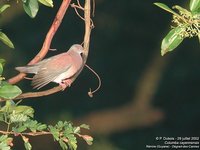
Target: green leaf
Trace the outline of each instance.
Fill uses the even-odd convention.
[[[22,93],[22,92],[17,86],[13,85],[6,84],[8,85],[5,85],[1,87],[0,88],[0,97],[6,99],[12,99],[16,97]]]
[[[12,100],[7,100],[6,103],[7,104],[3,106],[0,110],[1,112],[5,113],[9,114],[7,113],[11,114],[15,108],[14,104],[13,106],[12,103],[13,102],[9,102]]]
[[[50,125],[48,127],[53,136],[56,141],[59,141],[59,130],[54,127]]]
[[[88,129],[89,131],[89,128],[90,130],[89,125],[85,124],[80,125],[81,128]]]
[[[28,116],[33,117],[34,113],[34,109],[32,107],[28,106],[24,106],[20,105],[21,106],[18,106],[14,109],[15,113],[19,113],[17,114],[22,113],[23,113],[23,114]]]
[[[15,128],[13,126],[12,130],[13,132],[20,133],[28,129],[26,128],[28,127],[23,126],[19,126],[21,127]]]
[[[8,8],[11,6],[7,4],[6,4],[0,7],[0,14]]]
[[[0,135],[0,150],[10,150],[11,149],[9,145],[10,144],[12,144],[13,138],[11,138],[6,135],[2,135],[1,137]]]
[[[49,7],[53,7],[53,1],[51,0],[37,0],[44,5],[48,6]]]
[[[23,7],[26,13],[32,18],[34,18],[36,16],[39,9],[39,5],[37,0],[27,0],[23,2]]]
[[[68,144],[72,150],[76,150],[77,148],[77,141],[76,140],[72,140],[72,142],[70,139]]]
[[[4,59],[0,59],[0,63],[4,66],[6,61]]]
[[[1,142],[0,145],[0,149],[3,150],[11,150],[10,146],[6,145],[8,144],[4,142]]]
[[[38,131],[42,131],[46,129],[47,127],[47,125],[45,124],[41,124],[39,125],[38,125],[37,129]]]
[[[1,136],[0,137],[0,142],[1,142],[7,139],[8,137],[8,135],[3,135]]]
[[[61,147],[63,150],[67,150],[68,148],[67,144],[61,140],[59,140],[59,143]]]
[[[7,37],[7,35],[0,31],[0,40],[5,44],[11,48],[14,48],[14,46],[10,39]]]
[[[5,81],[2,81],[0,87],[1,89],[1,87],[7,85],[11,85],[7,82]]]
[[[200,0],[190,0],[190,10],[193,12],[198,12],[199,14],[200,10]]]
[[[174,8],[172,9],[176,9],[185,14],[191,15],[191,12],[184,8],[178,5],[176,5],[172,7]]]
[[[0,62],[0,77],[2,75],[3,71],[3,66]]]
[[[168,52],[174,50],[183,40],[182,36],[179,34],[185,29],[183,28],[177,27],[173,29],[172,29],[162,41],[161,48],[161,54],[162,56]]]
[[[28,142],[24,142],[25,149],[27,150],[31,150],[32,148],[31,144]]]
[[[56,126],[58,129],[62,129],[64,127],[64,123],[62,121],[58,121],[58,124],[57,122]]]
[[[68,146],[69,144],[70,149],[75,150],[77,149],[77,146],[76,142],[73,141],[69,141]]]
[[[88,135],[80,135],[80,137],[81,137],[85,140],[88,145],[92,145],[93,143],[93,137],[92,137]]]
[[[74,133],[80,133],[80,127],[75,127],[74,129]]]
[[[22,114],[16,114],[14,110],[12,114],[10,114],[10,122],[13,123],[20,122],[24,122],[28,120],[30,118],[26,115]]]
[[[162,3],[154,3],[155,5],[165,10],[166,11],[167,11],[175,15],[177,15],[177,13],[175,12],[170,8],[166,5]]]

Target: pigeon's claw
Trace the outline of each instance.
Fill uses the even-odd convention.
[[[62,87],[62,91],[64,91],[66,89],[67,85],[65,83],[62,82],[58,84]]]
[[[64,80],[60,83],[59,83],[63,90],[64,91],[66,87],[70,87],[72,83],[73,82],[69,79],[65,79],[67,80]]]

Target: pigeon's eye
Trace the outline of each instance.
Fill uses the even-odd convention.
[[[81,52],[80,55],[83,56],[83,52]]]

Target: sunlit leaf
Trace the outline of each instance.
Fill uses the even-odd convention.
[[[23,114],[19,114],[15,113],[15,112],[14,110],[12,114],[10,114],[10,121],[11,123],[24,122],[28,120],[30,118],[28,116]]]
[[[86,124],[82,124],[81,126],[80,124],[80,127],[86,129],[91,129],[88,127],[90,126]]]
[[[47,125],[45,124],[41,124],[37,126],[37,130],[40,131],[41,131],[47,128]]]
[[[0,149],[3,150],[11,150],[10,147],[11,146],[7,146],[9,145],[5,142],[1,142],[0,145]]]
[[[27,150],[31,150],[32,148],[31,144],[29,142],[25,142],[27,143],[24,143],[24,145],[26,149]]]
[[[8,85],[5,85],[1,87],[0,88],[0,97],[7,99],[12,99],[16,97],[22,93],[22,92],[17,86],[13,85],[6,84]]]
[[[23,113],[23,114],[28,116],[33,117],[34,111],[35,110],[31,107],[29,106],[25,106],[19,105],[21,106],[18,106],[14,109],[16,113]]]
[[[5,44],[11,48],[14,48],[14,46],[10,39],[7,37],[7,35],[0,31],[0,40]]]
[[[26,13],[32,18],[34,18],[36,16],[39,9],[39,5],[37,0],[25,0],[27,1],[23,2],[23,7]]]
[[[200,11],[200,0],[190,0],[190,9],[192,12],[196,12],[199,13]]]
[[[88,145],[92,145],[93,141],[93,138],[91,136],[87,135],[81,135],[81,137],[85,140]]]
[[[180,10],[179,11],[184,13],[185,14],[191,14],[191,12],[184,8],[178,5],[174,5],[176,6],[173,6],[173,10],[174,9]]]
[[[11,147],[9,145],[12,143],[13,139],[14,138],[11,138],[6,135],[1,135],[0,138],[0,150],[11,150]]]
[[[183,40],[182,36],[180,34],[183,29],[184,28],[177,27],[173,29],[172,29],[162,41],[161,48],[161,54],[162,56],[168,52],[174,50]]]
[[[48,127],[53,136],[56,141],[60,140],[59,139],[59,130],[54,127],[50,125]]]
[[[200,44],[200,33],[198,36],[199,42]]]
[[[80,133],[80,127],[75,127],[74,129],[74,133]]]
[[[76,140],[74,141],[70,141],[69,139],[68,144],[72,150],[76,150],[77,148],[77,141]]]
[[[48,6],[49,7],[53,7],[53,1],[51,0],[37,0],[44,5]]]
[[[177,13],[175,12],[170,8],[166,5],[162,3],[154,3],[155,5],[165,10],[166,11],[167,11],[175,15],[177,15]]]
[[[29,138],[28,138],[24,136],[22,136],[24,142],[24,146],[26,150],[31,150],[32,148],[31,144],[29,142]]]
[[[61,146],[62,150],[67,150],[68,148],[67,144],[61,140],[59,140],[60,148]]]
[[[12,130],[13,132],[20,133],[26,130],[28,128],[24,126],[21,126],[17,128],[13,127]]]
[[[5,60],[4,59],[0,59],[0,77],[2,75],[3,71],[3,67],[5,63]]]
[[[0,14],[8,8],[11,6],[7,4],[6,4],[0,7]]]
[[[0,142],[1,142],[7,139],[8,137],[8,135],[1,135],[0,138]]]

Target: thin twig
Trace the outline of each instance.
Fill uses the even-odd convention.
[[[76,7],[74,7],[74,9],[78,17],[82,19],[84,22],[85,20],[84,19],[79,13]]]
[[[98,81],[98,86],[95,90],[91,91],[93,90],[90,88],[88,94],[90,97],[93,97],[93,94],[99,90],[101,86],[102,82],[101,84],[101,80],[99,76],[91,67],[86,64],[84,65],[97,77]]]
[[[47,96],[58,92],[62,90],[63,90],[61,86],[57,86],[55,87],[47,90],[36,92],[31,92],[23,93],[15,98],[11,100],[17,100],[30,98],[37,97]],[[0,102],[6,101],[6,99],[0,98]]]
[[[50,132],[42,131],[40,132],[32,132],[20,133],[22,135],[37,136],[44,135],[52,135],[52,133]],[[10,131],[8,132],[9,131],[4,131],[0,130],[0,133],[8,135],[9,134],[16,135],[14,136],[20,135],[18,133]]]

